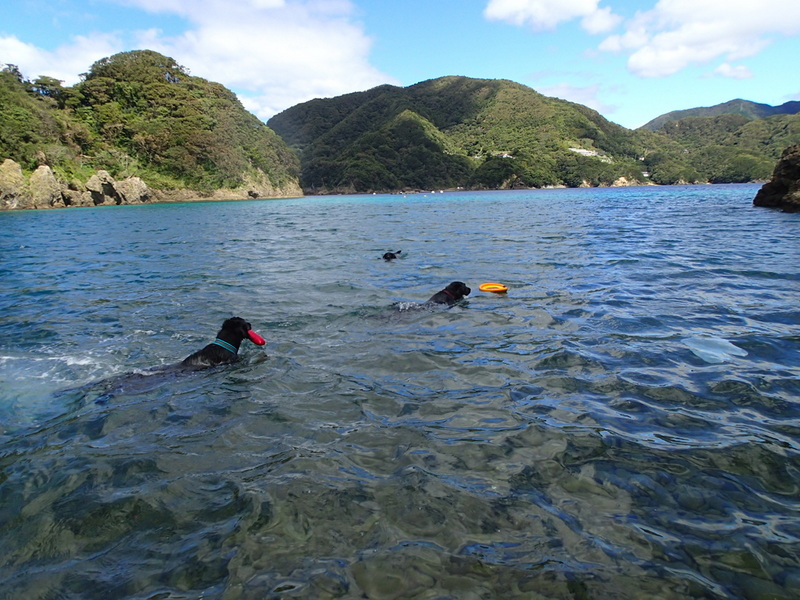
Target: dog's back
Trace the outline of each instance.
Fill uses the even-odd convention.
[[[238,358],[238,353],[221,347],[215,343],[211,343],[187,357],[181,363],[182,366],[192,368],[201,368],[235,362]]]

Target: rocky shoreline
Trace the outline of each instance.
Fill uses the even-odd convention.
[[[275,188],[263,177],[249,181],[237,188],[226,188],[205,192],[187,189],[167,190],[150,188],[143,179],[134,176],[116,181],[106,170],[97,170],[85,183],[75,179],[67,182],[60,180],[48,165],[42,163],[29,177],[25,175],[20,165],[11,159],[6,159],[0,166],[0,210],[34,210],[39,209],[204,201],[217,201],[301,197],[305,194],[296,182],[285,188]],[[800,212],[800,145],[794,145],[785,150],[773,173],[771,180],[764,184],[755,196],[753,204],[762,207],[775,208],[789,212]],[[645,183],[621,178],[613,183],[612,187],[652,185],[649,181]]]
[[[162,190],[150,188],[139,176],[116,180],[106,170],[98,170],[85,183],[75,179],[66,182],[59,179],[47,164],[40,165],[29,177],[25,175],[20,165],[11,159],[6,159],[0,166],[0,210],[28,210],[54,208],[87,207],[110,205],[131,205],[157,203],[221,200],[240,200],[266,198],[300,197],[304,194],[296,183],[284,188],[275,188],[264,177],[250,180],[238,188],[225,188],[206,193],[188,189]]]
[[[755,206],[780,209],[786,212],[800,212],[800,145],[793,145],[785,149],[780,159],[776,166],[771,179],[757,193],[753,202]]]

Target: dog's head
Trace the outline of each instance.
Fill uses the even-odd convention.
[[[462,282],[458,281],[454,281],[447,285],[445,289],[452,298],[457,301],[470,294],[472,289]]]
[[[233,317],[224,321],[220,330],[216,337],[240,342],[244,339],[248,339],[258,345],[265,345],[265,340],[259,335],[253,331],[250,323],[239,317]]]

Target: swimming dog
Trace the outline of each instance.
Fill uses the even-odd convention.
[[[239,317],[233,317],[224,321],[216,336],[216,340],[184,359],[180,364],[185,367],[202,368],[234,362],[238,359],[238,351],[241,343],[245,338],[258,345],[265,345],[265,340],[252,330],[250,323]]]
[[[433,295],[428,301],[428,303],[452,305],[471,293],[471,289],[462,282],[458,281],[453,281],[442,290]]]

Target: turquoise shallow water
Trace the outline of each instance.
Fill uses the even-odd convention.
[[[0,213],[0,598],[243,598],[798,598],[800,586],[800,218],[751,206],[756,186],[701,186],[347,197]],[[264,348],[244,343],[238,364],[194,373],[156,373],[211,341],[222,319],[242,315],[268,340]],[[474,288],[466,302],[450,309],[416,305],[454,279]],[[477,291],[485,280],[509,285],[507,296]],[[400,261],[379,260],[386,250],[403,249]]]

